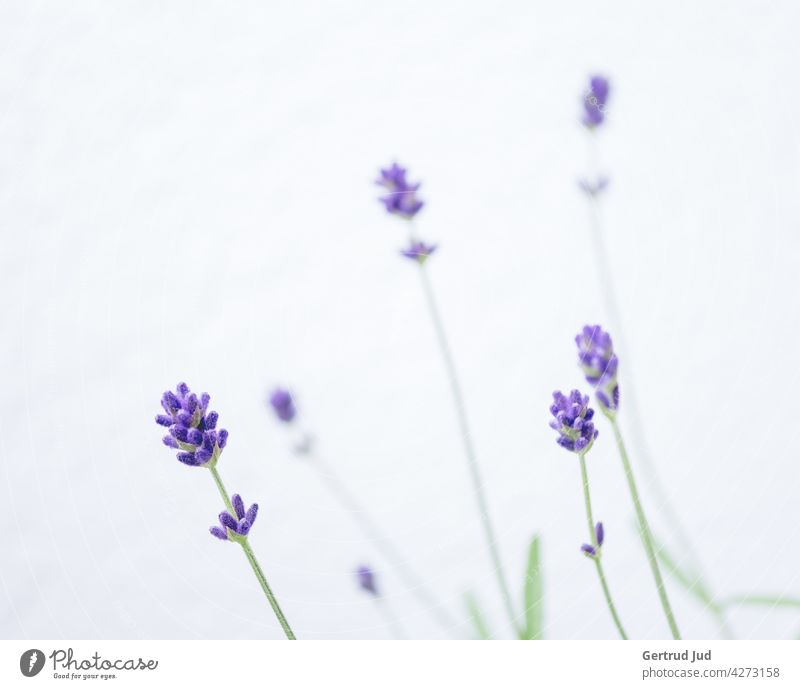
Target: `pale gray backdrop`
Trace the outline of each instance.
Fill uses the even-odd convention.
[[[613,89],[598,154],[612,181],[605,203],[607,236],[630,345],[646,428],[659,468],[721,594],[754,591],[800,595],[797,269],[800,252],[797,6],[790,2],[398,3],[3,2],[0,8],[0,311],[2,318],[0,389],[0,637],[280,637],[280,633],[239,550],[207,535],[221,505],[208,473],[177,464],[152,420],[162,391],[181,380],[210,394],[231,439],[219,466],[230,489],[262,504],[251,541],[301,638],[371,638],[389,635],[370,600],[355,589],[352,569],[363,560],[374,564],[388,599],[412,635],[436,638],[441,633],[305,465],[288,451],[292,437],[265,412],[264,393],[276,381],[291,385],[321,450],[347,480],[469,632],[461,601],[467,589],[477,592],[498,635],[508,632],[485,553],[447,387],[414,266],[397,256],[404,228],[375,202],[375,169],[397,157],[423,185],[419,232],[441,245],[430,266],[461,370],[480,461],[515,594],[520,595],[527,542],[534,531],[542,534],[548,638],[614,637],[592,566],[578,552],[585,528],[577,461],[555,445],[547,410],[551,390],[581,385],[572,338],[583,322],[605,322],[588,235],[586,204],[575,185],[587,162],[586,137],[578,122],[581,93],[592,70],[609,75]],[[662,638],[668,634],[631,521],[630,503],[608,428],[588,459],[597,514],[607,524],[605,567],[632,636]],[[800,615],[749,610],[732,618],[739,636],[777,638],[800,633]],[[706,613],[669,582],[684,634],[700,639],[718,633]],[[651,493],[646,491],[655,528],[665,531]]]

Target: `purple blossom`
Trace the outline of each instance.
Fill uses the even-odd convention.
[[[584,178],[580,179],[578,183],[580,189],[586,194],[591,197],[596,197],[606,189],[609,183],[609,179],[602,175],[597,177],[596,181],[592,182]]]
[[[199,397],[191,391],[186,383],[179,383],[175,391],[166,391],[162,396],[161,405],[165,413],[156,416],[156,423],[168,428],[169,434],[163,438],[164,445],[179,450],[176,455],[178,460],[189,466],[213,466],[227,442],[228,431],[224,429],[216,430],[218,415],[215,411],[207,412],[210,396],[203,392]]]
[[[291,422],[295,417],[297,412],[295,407],[293,398],[291,394],[288,390],[278,387],[270,394],[269,402],[279,419],[284,422]]]
[[[421,241],[415,241],[411,240],[409,247],[401,251],[402,255],[410,259],[415,260],[421,264],[424,264],[428,257],[436,251],[437,247],[436,245],[428,245]]]
[[[604,77],[599,75],[595,75],[590,78],[590,87],[583,100],[584,111],[583,118],[583,124],[589,128],[594,128],[602,124],[605,118],[606,106],[610,88],[608,80]]]
[[[367,565],[360,565],[356,571],[358,583],[361,589],[377,596],[378,592],[376,585],[374,572]]]
[[[407,170],[394,162],[390,167],[380,170],[380,175],[376,183],[387,191],[386,195],[378,198],[384,205],[388,213],[407,219],[412,219],[423,207],[425,203],[417,198],[416,193],[421,185],[420,183],[409,184],[406,178]]]
[[[598,325],[586,325],[575,338],[579,354],[579,363],[588,382],[595,387],[596,397],[604,412],[612,414],[616,412],[619,406],[619,385],[617,380],[618,366],[618,359],[613,349],[613,345],[610,335]]]
[[[594,410],[589,407],[589,397],[581,394],[578,390],[572,390],[568,397],[559,391],[553,393],[554,403],[549,407],[554,419],[549,425],[559,433],[557,440],[558,444],[568,450],[580,454],[586,454],[599,434],[592,421]]]
[[[604,540],[604,530],[602,522],[598,522],[595,527],[596,546],[588,544],[581,544],[581,551],[588,557],[593,559],[598,557],[602,545]]]
[[[210,527],[210,533],[221,540],[238,540],[248,535],[256,519],[258,511],[258,506],[255,502],[245,511],[244,503],[240,495],[234,494],[231,500],[234,512],[234,515],[227,511],[222,512],[218,515],[221,527],[215,526]]]

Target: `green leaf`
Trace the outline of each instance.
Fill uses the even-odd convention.
[[[540,541],[538,535],[534,535],[530,545],[524,585],[525,627],[520,635],[522,639],[533,640],[541,640],[543,636],[543,585],[540,561]]]
[[[493,638],[485,622],[478,606],[477,599],[470,593],[466,593],[465,600],[469,615],[475,629],[478,638],[484,640],[489,640]]]

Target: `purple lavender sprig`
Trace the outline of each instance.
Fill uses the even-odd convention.
[[[595,389],[595,396],[603,412],[609,415],[615,415],[619,407],[620,395],[618,380],[618,357],[614,352],[612,339],[609,334],[602,329],[600,325],[585,325],[580,333],[576,335],[575,339],[578,349],[578,359],[586,379]]]
[[[592,420],[595,412],[589,406],[589,396],[581,394],[579,390],[572,390],[568,396],[559,391],[553,393],[554,402],[550,407],[550,411],[554,418],[549,425],[558,432],[557,444],[578,455],[588,530],[591,542],[582,544],[580,550],[590,559],[594,561],[605,600],[616,627],[622,639],[628,639],[613,601],[605,576],[600,556],[604,535],[603,523],[595,523],[593,517],[586,458],[587,453],[598,436],[598,431],[594,427]]]
[[[384,205],[387,212],[405,219],[413,219],[424,206],[424,202],[417,198],[417,193],[422,183],[411,184],[407,180],[407,170],[395,162],[387,168],[381,169],[376,184],[384,188],[387,193],[379,199]]]
[[[417,261],[421,266],[436,250],[438,245],[429,245],[421,241],[410,240],[409,247],[401,251],[401,254],[407,258]]]
[[[394,162],[389,168],[381,170],[377,183],[388,191],[389,195],[379,198],[389,213],[409,220],[409,246],[401,252],[403,256],[417,263],[429,312],[435,331],[449,381],[464,447],[466,461],[473,485],[489,554],[510,624],[517,634],[521,635],[523,631],[518,622],[502,561],[496,545],[497,541],[488,509],[475,451],[473,446],[460,383],[443,322],[425,264],[437,247],[423,242],[415,235],[411,221],[424,205],[416,196],[420,184],[409,184],[406,178],[406,170]]]
[[[160,402],[165,413],[157,415],[156,423],[169,429],[169,434],[163,438],[164,444],[179,451],[176,456],[181,462],[190,466],[208,467],[227,510],[219,515],[221,527],[211,527],[210,532],[219,539],[235,541],[240,544],[261,587],[287,638],[292,640],[296,638],[272,591],[247,539],[258,512],[258,504],[253,504],[247,511],[240,496],[236,494],[230,499],[216,466],[220,454],[227,442],[228,432],[223,429],[216,431],[218,413],[207,411],[211,396],[203,392],[199,397],[191,391],[186,383],[179,383],[175,391],[165,391]]]
[[[554,402],[550,407],[550,411],[554,418],[550,423],[551,428],[557,431],[559,435],[556,441],[560,446],[572,452],[582,455],[589,451],[599,433],[592,421],[595,412],[589,405],[589,395],[583,395],[577,390],[572,390],[568,396],[559,391],[553,393]]]
[[[601,553],[601,548],[604,541],[604,528],[602,522],[598,522],[595,527],[595,544],[582,544],[580,550],[588,557],[592,558],[599,557]]]
[[[284,388],[278,387],[270,394],[269,403],[273,409],[277,417],[282,421],[286,423],[292,422],[296,416],[297,412],[292,394]]]
[[[229,432],[224,429],[216,430],[218,418],[217,412],[207,410],[210,399],[209,393],[202,393],[199,397],[191,392],[187,384],[183,382],[177,385],[175,392],[167,391],[162,396],[161,405],[165,413],[156,416],[156,423],[168,428],[169,434],[163,438],[164,445],[178,450],[176,457],[179,461],[189,466],[214,466],[227,442]]]
[[[590,78],[589,90],[584,94],[583,105],[583,124],[588,128],[593,129],[599,126],[605,121],[606,109],[610,88],[609,80],[604,77],[599,75],[595,75]]]
[[[245,511],[243,500],[239,494],[234,494],[231,499],[234,515],[228,511],[224,511],[219,514],[219,520],[222,527],[214,526],[210,527],[210,533],[221,540],[228,540],[237,541],[247,537],[256,519],[258,511],[258,504],[254,503]]]
[[[375,596],[379,595],[375,579],[375,575],[372,569],[365,565],[360,565],[356,571],[356,575],[359,587],[363,590]]]

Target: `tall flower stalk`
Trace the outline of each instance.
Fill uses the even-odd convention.
[[[164,413],[156,416],[156,422],[168,429],[168,434],[163,439],[164,445],[177,450],[177,459],[185,465],[209,469],[226,508],[219,516],[220,526],[210,527],[210,533],[220,540],[231,541],[240,545],[267,599],[287,638],[292,640],[296,638],[264,574],[248,540],[248,536],[258,514],[258,504],[253,504],[246,510],[243,501],[237,493],[230,498],[216,466],[221,453],[227,444],[228,432],[224,429],[216,430],[218,414],[207,409],[211,398],[206,392],[199,396],[191,392],[186,383],[180,383],[174,392],[169,390],[163,394],[161,402]]]
[[[550,408],[554,420],[549,423],[559,434],[557,441],[560,446],[578,455],[580,467],[586,516],[590,543],[581,545],[581,551],[594,562],[605,601],[620,636],[624,641],[628,639],[610,592],[601,560],[604,540],[604,528],[602,523],[594,521],[585,456],[591,448],[599,433],[592,422],[594,411],[589,405],[589,397],[583,395],[577,390],[573,390],[568,397],[559,391],[553,393],[554,401]]]
[[[458,624],[431,592],[423,580],[408,563],[409,559],[403,554],[390,537],[370,514],[355,494],[336,472],[331,464],[318,455],[312,437],[309,433],[300,432],[300,441],[294,447],[294,452],[308,459],[308,463],[318,476],[320,480],[351,517],[373,547],[381,554],[410,592],[448,636],[454,636]],[[286,388],[278,387],[271,392],[268,401],[278,420],[287,425],[295,425],[298,413],[293,395]]]
[[[587,325],[575,338],[579,353],[579,363],[582,368],[587,381],[594,386],[596,398],[603,413],[610,421],[619,452],[630,494],[633,502],[640,535],[656,585],[659,598],[674,639],[681,639],[661,573],[654,545],[654,540],[645,514],[624,441],[618,424],[617,415],[620,399],[620,392],[617,378],[619,362],[613,348],[611,337],[598,326]]]
[[[517,620],[510,591],[498,547],[498,542],[489,511],[481,474],[473,442],[460,380],[443,320],[426,267],[427,260],[436,250],[438,246],[425,243],[416,236],[412,221],[425,204],[417,196],[420,183],[411,184],[407,181],[405,169],[394,162],[389,168],[380,170],[380,175],[376,183],[386,191],[380,199],[389,213],[408,222],[408,246],[400,253],[417,264],[428,311],[434,328],[452,396],[469,473],[476,497],[478,510],[489,554],[503,603],[511,625],[518,637],[523,632]]]
[[[588,91],[584,94],[582,122],[586,130],[588,139],[589,177],[581,180],[580,186],[587,196],[590,214],[590,235],[603,305],[620,349],[625,354],[630,372],[631,352],[625,341],[623,326],[605,239],[605,230],[600,202],[602,193],[608,185],[608,178],[602,174],[598,165],[597,142],[598,133],[606,118],[610,87],[609,81],[604,76],[596,75],[591,77]],[[632,378],[629,374],[626,385],[626,402],[639,461],[647,476],[647,485],[654,495],[675,539],[690,558],[698,580],[703,572],[701,560],[658,474],[639,414],[638,396]]]

